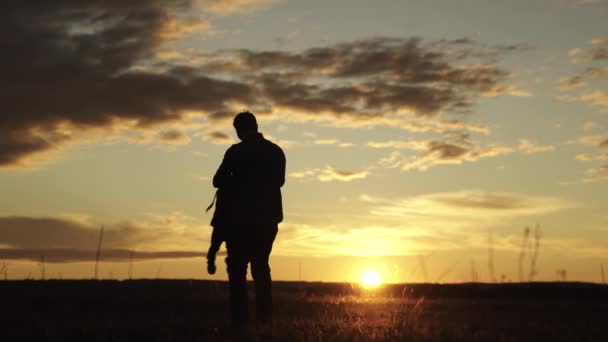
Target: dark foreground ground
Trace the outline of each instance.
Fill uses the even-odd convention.
[[[275,320],[273,326],[264,328],[250,326],[247,340],[302,341],[596,341],[608,341],[608,286],[578,283],[474,284],[437,285],[433,284],[387,285],[377,290],[365,290],[355,285],[314,283],[275,282]],[[0,341],[28,340],[87,341],[197,341],[234,340],[236,335],[227,325],[227,284],[222,282],[178,280],[84,281],[0,281]]]

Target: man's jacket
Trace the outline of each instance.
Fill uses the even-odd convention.
[[[232,198],[231,205],[232,213],[230,222],[235,225],[252,224],[277,224],[283,220],[281,188],[285,181],[285,168],[286,162],[284,153],[279,146],[265,139],[260,132],[254,137],[233,145],[227,150],[222,162],[213,179],[213,185],[217,188],[229,190]]]

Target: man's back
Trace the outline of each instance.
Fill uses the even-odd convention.
[[[259,133],[253,137],[232,146],[227,151],[221,166],[214,178],[214,186],[219,188],[228,187],[234,187],[235,200],[234,205],[234,219],[236,224],[279,223],[283,218],[281,193],[280,189],[285,181],[285,156],[280,147],[264,138],[262,134]]]

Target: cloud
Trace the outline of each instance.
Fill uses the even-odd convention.
[[[317,257],[338,256],[391,256],[414,255],[428,251],[431,245],[433,251],[467,248],[462,242],[464,237],[457,232],[442,235],[431,232],[392,226],[387,226],[376,224],[363,224],[359,223],[346,227],[342,225],[334,225],[282,224],[281,229],[281,238],[276,241],[273,247],[273,255],[288,256],[313,256]]]
[[[401,149],[416,150],[418,151],[427,149],[428,141],[420,140],[408,140],[404,141],[394,140],[390,140],[388,141],[371,141],[367,143],[367,146],[374,148],[386,148]]]
[[[511,153],[514,150],[510,147],[501,145],[491,145],[487,147],[472,149],[448,143],[438,142],[431,142],[426,152],[404,163],[401,168],[406,171],[409,170],[417,170],[424,171],[434,166],[442,164],[461,164],[466,161],[476,161],[480,159],[502,155]]]
[[[350,142],[344,142],[339,139],[335,138],[317,138],[316,136],[312,136],[305,135],[306,138],[312,138],[312,140],[307,139],[301,142],[289,141],[278,139],[270,139],[277,142],[281,147],[306,146],[314,145],[323,146],[335,146],[341,148],[346,148],[354,146],[354,144]]]
[[[426,194],[402,199],[387,199],[368,197],[361,197],[362,200],[373,204],[370,213],[377,216],[406,218],[410,217],[431,216],[437,218],[449,219],[453,218],[457,219],[490,220],[499,217],[509,217],[515,215],[532,215],[557,211],[574,206],[570,202],[557,198],[542,196],[534,196],[522,194],[503,192],[489,192],[477,190],[465,190],[456,192]]]
[[[177,144],[182,145],[187,144],[191,142],[191,138],[183,133],[177,130],[169,130],[161,132],[159,136],[161,141],[170,144]]]
[[[570,90],[582,87],[588,85],[583,81],[586,79],[604,80],[608,80],[608,67],[590,67],[574,76],[560,80],[560,84],[563,90]]]
[[[597,106],[604,107],[608,107],[608,91],[589,91],[582,94],[577,98],[575,100],[586,102],[592,105]]]
[[[203,134],[203,140],[216,144],[232,144],[235,142],[233,138],[229,135],[223,132],[219,131],[210,131]]]
[[[308,170],[293,172],[289,173],[288,176],[292,178],[300,179],[304,178],[311,177],[318,173],[319,171],[318,169],[312,170]]]
[[[590,56],[591,60],[604,60],[608,59],[608,38],[604,38],[602,39],[598,39],[592,40],[592,44],[593,46],[590,52]]]
[[[555,146],[551,145],[539,145],[533,142],[526,139],[520,139],[519,142],[518,149],[521,151],[525,152],[527,154],[533,154],[551,151],[555,151]]]
[[[369,171],[347,171],[337,170],[330,166],[326,166],[326,168],[319,173],[317,177],[320,181],[325,182],[330,182],[335,180],[337,181],[348,182],[359,179],[364,179],[369,175]]]
[[[591,41],[591,46],[585,50],[577,49],[576,58],[573,62],[578,63],[587,63],[591,65],[586,67],[584,70],[570,77],[560,79],[560,89],[571,93],[559,96],[558,99],[569,101],[585,102],[593,106],[602,107],[608,107],[608,92],[601,90],[604,82],[608,81],[608,67],[600,66],[596,64],[608,61],[608,37],[601,39],[595,39]]]
[[[585,153],[576,156],[576,160],[587,162],[590,161],[608,161],[608,153],[593,155]]]
[[[388,112],[410,112],[418,116],[432,116],[443,111],[462,111],[470,108],[474,98],[482,94],[507,93],[502,91],[508,72],[490,64],[475,63],[463,64],[466,59],[478,57],[489,59],[519,47],[501,48],[482,48],[471,42],[462,47],[436,42],[424,45],[419,38],[400,39],[396,38],[374,38],[322,47],[316,47],[297,52],[238,50],[218,52],[212,56],[217,62],[206,65],[207,72],[239,74],[255,79],[262,89],[263,94],[277,107],[311,115],[331,114],[339,117],[344,116],[356,120],[367,120],[381,117]],[[310,81],[314,78],[333,80],[333,86],[325,86]]]
[[[4,137],[0,149],[0,166],[22,165],[26,159],[36,154],[58,149],[75,141],[73,135],[59,133],[67,128],[77,131],[97,129],[109,129],[117,124],[128,124],[134,127],[148,127],[182,119],[182,111],[195,110],[211,113],[231,112],[230,101],[252,102],[254,92],[249,85],[197,75],[184,79],[175,74],[139,70],[134,67],[151,58],[156,50],[183,33],[184,27],[192,28],[192,19],[180,19],[172,13],[188,11],[189,0],[144,0],[129,4],[119,1],[82,1],[58,0],[32,3],[26,2],[11,2],[0,14],[0,30],[11,33],[5,41],[6,52],[1,56],[0,71],[3,75],[0,84],[5,91],[4,111],[0,133]]]
[[[6,216],[0,218],[0,258],[26,259],[39,261],[42,254],[48,262],[91,261],[95,254],[101,227],[93,225],[86,220],[63,217],[40,217]],[[130,252],[135,252],[135,259],[168,258],[183,258],[200,256],[199,248],[209,240],[210,231],[201,227],[198,221],[178,213],[167,215],[152,215],[153,223],[119,222],[105,226],[102,247],[102,257],[106,260],[124,261],[130,258]]]
[[[569,50],[568,51],[568,55],[569,57],[573,57],[581,53],[582,51],[582,49],[580,48],[574,48]]]
[[[248,13],[268,7],[282,0],[195,0],[203,9],[213,12],[212,13],[223,15]]]
[[[313,141],[313,144],[318,145],[334,145],[338,143],[339,141],[336,139],[318,139]]]
[[[96,0],[86,1],[58,0],[33,3],[12,1],[0,14],[0,30],[11,33],[4,43],[7,51],[0,57],[1,87],[5,89],[4,114],[0,131],[4,143],[0,145],[0,167],[25,166],[28,161],[78,142],[75,132],[79,133],[111,131],[118,126],[130,131],[141,129],[166,129],[195,115],[204,117],[212,123],[222,123],[243,107],[275,119],[330,122],[346,127],[385,125],[414,130],[441,130],[451,123],[472,131],[487,131],[487,127],[463,124],[457,120],[442,120],[438,123],[429,123],[443,115],[470,112],[479,96],[515,93],[507,83],[510,73],[495,64],[501,56],[523,48],[517,45],[492,47],[467,39],[424,42],[419,38],[372,38],[294,51],[262,51],[242,49],[205,52],[176,50],[175,41],[194,32],[213,30],[207,23],[193,15],[193,3],[189,0],[142,0],[135,3]],[[272,1],[234,0],[202,1],[202,5],[217,13],[231,13],[267,5]]]
[[[586,169],[580,180],[576,181],[562,182],[563,185],[580,184],[586,184],[600,182],[608,180],[608,165],[598,165]],[[580,144],[593,146],[601,149],[608,146],[608,135],[604,134],[594,134],[590,135],[583,135],[575,141]],[[601,152],[596,154],[586,153],[581,153],[576,156],[576,160],[583,162],[590,162],[597,161],[604,162],[608,160],[608,153]],[[602,127],[598,125],[588,125],[595,129],[601,129]]]
[[[317,168],[294,172],[289,173],[289,177],[299,179],[307,178],[312,177],[316,177],[319,181],[324,182],[330,182],[334,181],[349,182],[354,180],[363,179],[368,177],[370,173],[368,170],[356,171],[350,171],[338,170],[331,166],[327,165],[325,168],[321,169]]]
[[[592,131],[604,129],[602,128],[605,127],[601,124],[597,122],[592,121],[588,121],[583,124],[583,131]]]
[[[89,250],[75,249],[10,249],[0,248],[0,259],[9,260],[26,260],[38,262],[43,258],[45,262],[54,263],[85,262],[95,262],[97,251],[93,249]],[[125,249],[103,249],[100,255],[101,260],[105,262],[127,262],[131,260],[136,261],[164,259],[171,259],[194,258],[204,257],[207,254],[199,251],[140,251]]]
[[[608,37],[606,38],[599,38],[593,39],[589,41],[589,45],[585,48],[576,48],[568,50],[568,56],[573,58],[572,63],[581,63],[593,61],[599,61],[608,59]]]
[[[596,167],[590,168],[585,171],[585,174],[582,180],[583,183],[593,183],[597,182],[608,181],[608,164],[604,164],[606,165],[601,165]]]
[[[590,135],[584,135],[579,137],[576,141],[580,144],[586,145],[597,146],[601,147],[605,146],[608,141],[608,134],[592,134]]]
[[[340,218],[336,223],[324,222],[317,224],[287,223],[281,226],[281,239],[277,240],[272,252],[278,255],[312,255],[317,256],[354,255],[360,256],[387,255],[415,255],[432,251],[470,251],[475,248],[487,250],[487,240],[479,237],[487,233],[488,229],[512,225],[514,221],[520,222],[522,218],[550,213],[573,207],[574,203],[560,198],[508,192],[491,192],[475,190],[463,190],[452,192],[423,194],[398,198],[387,198],[370,195],[361,195],[359,203],[351,202],[357,213],[345,218]],[[495,247],[505,250],[517,251],[519,246],[512,243],[513,239],[506,237],[497,241]]]
[[[419,151],[423,152],[414,156],[404,156],[400,151],[393,151],[387,156],[378,161],[378,165],[389,168],[400,168],[404,171],[416,170],[425,171],[432,167],[444,164],[461,164],[466,161],[471,162],[486,158],[513,153],[513,148],[508,146],[497,144],[493,144],[483,147],[471,140],[469,134],[460,132],[449,132],[443,141],[429,140],[390,141],[378,142],[369,142],[367,146],[378,148],[395,148]]]

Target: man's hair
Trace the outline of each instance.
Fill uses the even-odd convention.
[[[258,128],[257,122],[255,117],[250,111],[246,111],[237,114],[234,119],[233,124],[234,127],[239,130],[253,130],[257,132]]]

